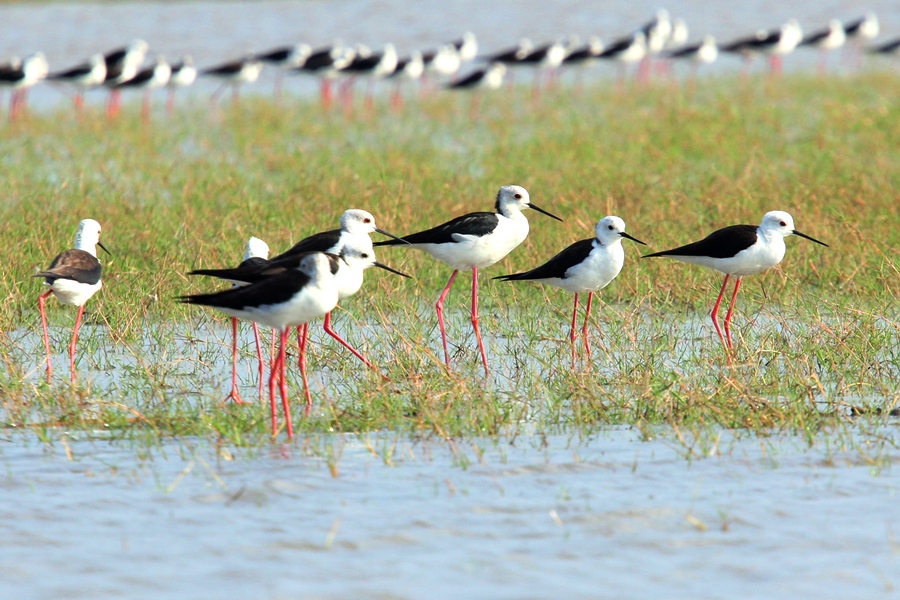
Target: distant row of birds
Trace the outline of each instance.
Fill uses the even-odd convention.
[[[617,60],[624,67],[640,62],[639,77],[648,77],[652,60],[686,59],[696,66],[715,62],[720,51],[737,54],[749,62],[756,54],[770,57],[773,71],[780,71],[782,58],[801,45],[821,50],[820,68],[824,68],[825,54],[843,46],[849,40],[871,40],[879,34],[879,22],[874,12],[845,23],[834,18],[827,27],[804,36],[799,23],[793,18],[777,29],[760,31],[719,46],[710,34],[697,43],[689,43],[688,27],[683,19],[670,19],[667,10],[659,10],[655,17],[628,35],[606,45],[596,35],[583,44],[576,36],[535,46],[525,38],[517,46],[481,56],[475,35],[467,32],[460,39],[426,52],[416,51],[402,58],[390,42],[378,53],[361,44],[352,46],[339,43],[316,49],[304,44],[279,47],[197,71],[189,55],[172,65],[159,53],[153,66],[143,68],[149,45],[142,40],[135,40],[125,47],[91,57],[87,62],[52,73],[42,52],[0,65],[0,85],[13,88],[10,113],[13,118],[22,108],[26,90],[43,80],[69,84],[75,88],[74,104],[80,111],[83,90],[102,87],[109,89],[108,113],[113,116],[120,108],[120,90],[169,88],[168,108],[171,112],[175,89],[193,84],[199,74],[220,79],[224,83],[214,95],[214,100],[230,84],[235,100],[241,85],[256,82],[265,64],[276,69],[276,94],[280,93],[284,73],[301,73],[317,76],[321,80],[323,104],[330,105],[333,99],[332,80],[342,78],[341,95],[347,102],[357,76],[368,76],[368,102],[376,80],[395,79],[394,102],[400,102],[400,82],[424,79],[429,73],[442,79],[449,89],[500,88],[511,67],[530,66],[537,68],[534,80],[539,85],[542,73],[554,74],[562,66],[584,65],[595,60]],[[900,54],[900,38],[867,48],[869,52],[879,54]],[[461,76],[457,76],[464,64],[480,59],[484,64]],[[143,113],[149,112],[149,94],[145,94]]]
[[[472,271],[471,318],[486,378],[490,370],[478,318],[478,271],[499,262],[524,241],[529,232],[529,223],[522,211],[530,208],[557,220],[562,220],[531,202],[528,190],[513,184],[499,189],[493,212],[476,212],[463,215],[430,229],[400,237],[378,228],[372,215],[362,209],[348,209],[341,217],[340,228],[312,235],[271,260],[267,244],[255,237],[248,242],[243,262],[235,268],[191,270],[190,275],[212,276],[232,285],[227,290],[181,297],[182,302],[214,308],[232,317],[233,351],[231,401],[242,402],[238,389],[238,319],[253,322],[259,365],[259,393],[262,398],[265,364],[258,326],[273,328],[273,356],[276,331],[280,336],[280,346],[270,366],[268,382],[273,434],[277,431],[276,387],[280,394],[289,437],[293,435],[285,372],[286,350],[290,329],[298,328],[299,362],[305,393],[307,413],[312,403],[306,372],[306,352],[309,322],[324,316],[325,330],[371,369],[377,368],[331,328],[330,314],[339,301],[353,295],[362,287],[364,271],[374,265],[405,277],[410,277],[375,260],[375,246],[402,246],[421,250],[454,269],[436,304],[436,309],[446,365],[450,370],[450,353],[444,315],[444,303],[460,271]],[[730,326],[738,290],[744,276],[760,273],[780,263],[786,251],[784,239],[793,234],[827,245],[795,229],[791,214],[781,211],[766,212],[760,225],[733,225],[718,230],[699,241],[644,257],[666,256],[717,270],[726,276],[710,316],[730,362],[734,354]],[[588,361],[592,355],[587,333],[593,294],[607,286],[624,267],[623,239],[645,244],[625,231],[625,221],[613,215],[598,220],[592,237],[570,245],[542,265],[528,271],[493,278],[508,281],[533,281],[554,286],[576,295],[570,331],[573,369],[576,365],[578,294],[588,294],[582,334]],[[96,254],[101,228],[97,221],[88,218],[80,223],[75,239],[75,248],[59,254],[47,269],[37,273],[49,288],[39,300],[47,358],[46,363],[48,381],[52,376],[52,356],[44,300],[53,293],[61,303],[79,307],[70,348],[71,379],[75,383],[75,349],[85,302],[100,289],[102,268]],[[724,335],[717,315],[730,277],[735,278],[730,307],[724,320]],[[373,244],[370,233],[378,232],[390,238]]]

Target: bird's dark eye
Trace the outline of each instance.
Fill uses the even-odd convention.
[[[371,219],[367,218],[365,218],[364,221],[364,223],[371,223]]]
[[[609,230],[613,230],[615,228],[611,225],[609,225],[608,228]]]
[[[780,226],[784,227],[786,226],[786,222],[782,221],[780,222]]]
[[[522,197],[522,195],[518,193],[517,192],[514,196],[515,199],[521,199]]]
[[[362,253],[361,256],[364,259],[370,258],[368,257],[370,256],[366,253]]]

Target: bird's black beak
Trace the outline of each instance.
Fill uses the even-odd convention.
[[[408,244],[410,243],[404,239],[394,235],[384,230],[379,228],[375,228],[375,231],[381,234],[391,238],[398,241]]]
[[[111,256],[111,253],[107,250],[103,244],[98,241],[97,244],[101,249],[109,255]]]
[[[829,247],[829,245],[816,239],[797,230],[793,230],[792,233],[799,236],[826,247]]]
[[[411,278],[411,276],[394,269],[382,263],[376,261],[373,266],[375,266],[395,274],[407,278]]]
[[[639,244],[643,245],[647,245],[645,242],[641,241],[625,232],[620,232],[620,236],[633,241]]]
[[[533,209],[547,216],[562,222],[562,219],[548,212],[543,209],[532,203],[528,203],[529,208]]]

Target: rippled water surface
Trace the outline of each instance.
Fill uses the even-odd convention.
[[[728,441],[727,435],[702,450],[710,457],[686,459],[684,446],[665,440],[644,440],[637,431],[615,430],[590,440],[535,435],[509,440],[460,443],[401,441],[386,436],[301,438],[295,447],[276,446],[249,457],[173,441],[143,461],[132,450],[103,441],[70,441],[50,448],[20,438],[0,443],[0,598],[128,597],[207,598],[237,597],[384,598],[670,597],[691,598],[756,597],[876,598],[892,596],[900,582],[897,503],[898,481],[890,465],[899,455],[873,438],[866,450],[849,452],[820,443],[811,450],[793,439]]]

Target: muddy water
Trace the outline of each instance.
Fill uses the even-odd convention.
[[[449,445],[443,442],[410,442],[384,437],[317,437],[225,461],[208,447],[169,443],[149,460],[136,459],[134,450],[99,441],[68,440],[71,461],[60,443],[49,449],[34,440],[0,441],[0,598],[211,598],[234,597],[271,598],[552,598],[705,598],[746,597],[887,598],[900,586],[900,523],[896,509],[898,481],[890,466],[899,453],[874,441],[867,450],[882,466],[873,466],[858,452],[843,452],[820,441],[812,450],[791,439],[734,441],[724,435],[710,457],[686,459],[683,446],[668,440],[643,440],[637,432],[617,429],[590,440],[537,436]],[[338,476],[333,478],[324,456],[330,455]]]
[[[153,52],[161,52],[173,61],[189,52],[201,67],[284,44],[301,41],[317,47],[339,38],[349,43],[364,43],[376,48],[391,40],[401,53],[431,48],[468,30],[477,33],[483,53],[509,46],[526,36],[538,43],[576,33],[583,38],[598,34],[608,41],[634,30],[664,5],[674,15],[686,19],[695,40],[710,32],[723,41],[777,25],[794,16],[809,30],[822,28],[830,18],[850,19],[869,9],[878,12],[884,37],[900,35],[900,12],[892,1],[873,0],[860,4],[840,0],[794,3],[746,0],[738,4],[724,0],[635,1],[613,5],[582,0],[543,1],[539,0],[426,0],[411,2],[400,0],[325,0],[321,1],[201,2],[4,3],[0,8],[0,60],[41,50],[47,55],[52,69],[61,69],[139,37],[148,41]],[[64,90],[41,84],[32,91],[33,102],[44,106],[66,101]],[[815,52],[802,49],[788,59],[787,68],[810,69],[816,64]],[[735,58],[723,57],[712,71],[735,72],[741,63]],[[295,77],[288,87],[300,92],[314,90],[314,83]],[[203,81],[192,92],[207,95],[215,86]],[[261,82],[252,91],[269,94],[270,86]],[[606,65],[595,70],[612,76],[616,69]]]

